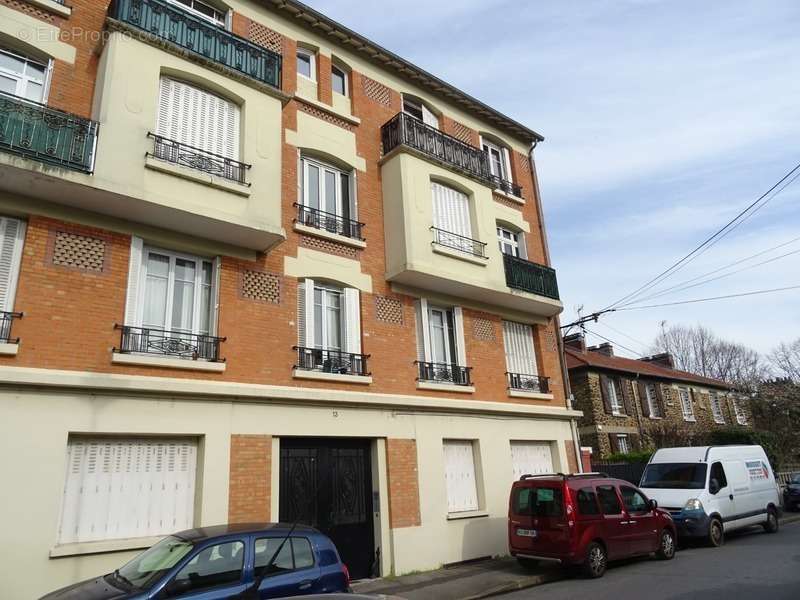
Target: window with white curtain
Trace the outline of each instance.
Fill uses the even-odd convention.
[[[304,156],[301,160],[302,168],[302,201],[304,206],[315,211],[317,210],[346,219],[356,220],[352,171],[345,171],[321,161]],[[320,228],[325,228],[324,223]]]
[[[689,389],[681,386],[678,390],[682,410],[682,414],[685,421],[695,421],[691,397]]]
[[[625,434],[617,434],[616,437],[617,447],[617,451],[622,454],[628,454],[630,451],[630,445],[628,436]]]
[[[489,165],[491,174],[504,180],[511,182],[512,180],[510,165],[509,154],[507,149],[486,139],[481,139],[482,149],[488,154],[489,160]]]
[[[442,308],[433,306],[429,306],[428,320],[429,324],[429,332],[431,344],[431,349],[430,362],[448,364],[453,364],[457,363],[454,317],[452,308]]]
[[[712,413],[715,423],[720,424],[724,424],[725,422],[722,410],[722,407],[719,395],[717,392],[710,392],[709,399],[711,405]]]
[[[606,381],[607,392],[610,406],[614,416],[621,416],[625,414],[623,405],[619,379],[614,377],[608,377]]]
[[[361,355],[360,291],[356,289],[318,280],[307,278],[298,282],[298,346],[306,350],[306,359],[301,366],[305,368],[317,368],[329,355],[328,351],[334,354],[343,353]],[[347,365],[357,371],[360,364],[352,364],[348,361]]]
[[[448,513],[457,513],[479,510],[478,486],[475,463],[475,442],[471,440],[443,440],[445,479],[448,507]]]
[[[0,91],[5,93],[36,102],[43,103],[46,99],[46,87],[49,70],[49,63],[35,60],[20,53],[7,48],[0,48]]]
[[[746,414],[741,407],[739,400],[735,397],[731,395],[731,402],[736,420],[738,425],[747,425],[747,418]]]
[[[663,418],[663,414],[661,412],[661,407],[657,397],[656,384],[652,383],[647,383],[644,387],[647,405],[648,405],[650,418]]]
[[[197,440],[183,438],[105,437],[81,437],[69,438],[66,453],[65,485],[62,498],[58,542],[62,544],[165,535],[194,526],[194,515],[197,449]]]
[[[159,102],[155,133],[167,139],[234,160],[239,160],[240,150],[240,107],[235,103],[216,94],[179,80],[170,77],[162,76],[160,80]]]
[[[435,228],[466,238],[473,239],[469,201],[469,197],[461,191],[433,181],[431,183],[433,224]]]
[[[344,329],[343,316],[343,292],[341,288],[315,282],[314,291],[314,330],[315,347],[320,349],[335,350],[342,350],[343,344],[342,334]]]
[[[522,233],[517,231],[512,230],[507,227],[496,227],[499,248],[501,253],[516,257],[526,258],[526,254],[524,246],[524,239]]]
[[[26,226],[24,221],[8,217],[0,217],[0,311],[13,312],[20,267],[25,236]],[[7,332],[0,326],[0,336],[4,339],[8,337]]]

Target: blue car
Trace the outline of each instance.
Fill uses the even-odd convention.
[[[72,585],[44,596],[41,600],[131,600],[170,599],[217,600],[233,598],[251,600],[349,591],[349,573],[330,539],[313,528],[280,524],[230,524],[188,530],[168,536],[112,573]]]

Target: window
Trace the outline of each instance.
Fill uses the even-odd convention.
[[[306,157],[302,157],[302,199],[303,207],[309,210],[302,212],[306,216],[302,219],[304,224],[351,237],[353,232],[347,221],[356,219],[355,197],[352,172],[347,172],[319,161]]]
[[[107,437],[76,437],[68,440],[65,483],[58,538],[60,544],[164,535],[192,527],[194,518],[194,504],[197,445],[195,441],[186,439]]]
[[[601,509],[603,515],[617,515],[622,513],[622,507],[619,501],[615,488],[609,485],[610,486],[597,486],[597,494]]]
[[[695,421],[691,397],[689,389],[684,387],[678,388],[683,417],[685,421]]]
[[[737,424],[742,425],[747,425],[747,417],[745,413],[741,407],[737,398],[731,396],[731,402],[737,423]]]
[[[49,63],[39,62],[15,52],[5,49],[0,49],[0,92],[41,103],[45,102],[46,96],[46,82],[49,69]]]
[[[426,299],[421,299],[415,302],[417,337],[417,353],[420,364],[419,380],[441,382],[448,382],[464,385],[469,384],[469,378],[464,347],[463,316],[461,307],[447,307],[430,305]]]
[[[544,442],[512,441],[510,445],[511,449],[512,468],[513,480],[516,481],[526,474],[541,474],[554,473],[550,443]]]
[[[628,454],[630,451],[630,446],[628,436],[625,434],[615,434],[615,447],[616,451],[622,454]]]
[[[525,258],[526,255],[523,240],[522,234],[503,227],[497,226],[497,232],[498,242],[501,253],[512,256]]]
[[[448,513],[454,513],[478,510],[479,507],[474,455],[474,443],[468,440],[464,441],[458,440],[444,440],[444,449],[445,480],[447,493]]]
[[[721,402],[719,396],[717,392],[711,392],[709,397],[711,406],[712,413],[715,423],[720,424],[724,424],[725,422],[722,410]]]
[[[331,77],[332,83],[332,91],[341,95],[348,96],[348,86],[347,84],[348,80],[347,73],[342,69],[333,64]]]
[[[186,564],[165,587],[166,597],[178,597],[186,594],[227,584],[238,583],[241,579],[244,560],[244,543],[240,541],[233,541],[211,546],[201,551]]]
[[[169,140],[191,146],[202,151],[213,153],[237,161],[240,153],[240,110],[238,105],[217,95],[194,86],[168,77],[161,77],[160,82],[159,104],[156,125],[156,134]]]
[[[490,171],[492,175],[506,181],[511,181],[511,172],[509,164],[509,157],[507,149],[489,141],[482,139],[482,149],[489,155],[489,161]]]
[[[633,488],[625,486],[621,486],[620,491],[625,507],[629,514],[642,514],[650,511],[650,507],[648,501],[643,495]]]
[[[456,236],[451,239],[447,237],[440,239],[440,243],[462,250],[461,244],[467,244],[462,247],[465,252],[473,253],[472,240],[472,231],[469,199],[467,195],[457,190],[436,182],[431,182],[433,224],[435,228]],[[464,238],[465,242],[458,238]]]
[[[19,272],[25,236],[26,226],[25,222],[18,219],[6,217],[0,217],[0,311],[13,312]],[[4,340],[9,338],[5,331],[0,331],[0,339]]]
[[[431,343],[431,362],[451,364],[455,362],[456,352],[455,353],[456,344],[454,330],[453,310],[431,306],[429,310],[430,337]]]
[[[255,543],[255,568],[258,573],[265,568],[280,546],[280,551],[273,564],[270,574],[276,574],[310,567],[314,565],[314,557],[309,540],[301,537],[292,537],[283,544],[285,537],[278,537],[274,538],[265,538],[257,539]]]
[[[321,349],[338,350],[342,349],[343,316],[342,311],[342,289],[317,283],[314,288],[314,333],[315,347]]]
[[[605,391],[607,396],[611,414],[615,416],[625,416],[619,379],[614,377],[607,377],[605,380]]]
[[[716,462],[712,464],[709,478],[709,482],[716,480],[718,488],[718,491],[728,486],[726,475],[722,463]]]
[[[656,387],[656,383],[646,383],[644,387],[646,398],[646,402],[649,409],[649,414],[651,418],[664,418],[661,410],[661,406],[658,400]]]
[[[297,53],[297,72],[298,74],[314,81],[316,81],[316,68],[315,64],[316,60],[315,54],[311,51],[302,48],[298,48]]]
[[[561,488],[543,487],[519,487],[514,489],[512,500],[512,514],[522,516],[551,517],[561,517],[564,513],[563,496]]]
[[[541,391],[535,354],[533,334],[533,329],[532,325],[503,320],[503,334],[506,364],[509,380],[509,386],[513,389],[536,391]]]
[[[419,99],[404,94],[402,98],[403,105],[402,103],[403,112],[434,128],[439,129],[439,124],[438,117]]]
[[[200,0],[167,0],[174,4],[179,4],[190,12],[202,18],[212,22],[224,28],[226,23],[225,13]]]
[[[580,515],[588,516],[593,515],[599,515],[600,511],[598,506],[596,494],[592,488],[581,488],[577,494],[577,499],[578,511]]]

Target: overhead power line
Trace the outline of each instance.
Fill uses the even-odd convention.
[[[649,344],[643,342],[612,326],[605,322],[598,321],[596,324],[609,329],[646,349],[649,348]]]
[[[643,357],[641,353],[602,335],[590,330],[583,328],[586,332],[597,337],[624,349],[634,354],[639,357]]]
[[[621,307],[615,310],[620,311],[624,311],[664,307],[712,301],[740,297],[766,294],[791,290],[800,289],[800,285],[794,285],[785,287],[739,293],[705,298],[695,299],[665,303],[640,306],[633,306]]]

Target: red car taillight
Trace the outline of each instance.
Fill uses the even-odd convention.
[[[348,567],[343,563],[342,564],[342,571],[345,577],[346,586],[348,586],[349,588],[350,582],[350,576]]]

